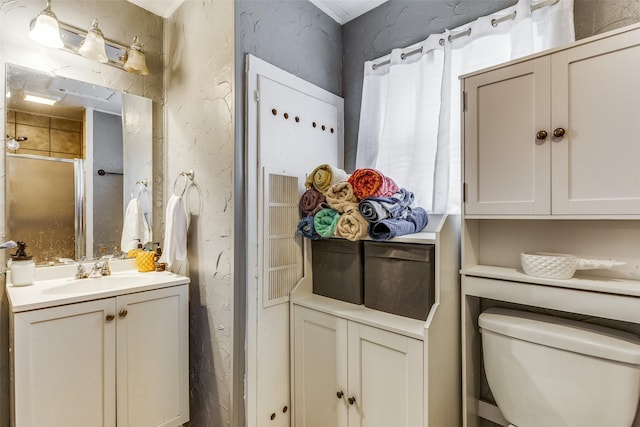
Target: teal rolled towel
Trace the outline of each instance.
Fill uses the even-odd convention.
[[[334,236],[335,231],[340,215],[339,213],[332,209],[324,208],[315,214],[314,219],[314,223],[315,229],[318,234],[323,237],[330,237]]]

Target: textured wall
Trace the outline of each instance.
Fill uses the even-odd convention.
[[[576,35],[576,39],[581,39],[635,23],[640,21],[640,0],[574,0],[574,16]]]
[[[5,83],[5,63],[12,63],[39,70],[54,72],[59,75],[117,89],[152,99],[154,116],[154,180],[158,184],[162,182],[163,125],[162,112],[163,85],[162,70],[162,19],[124,0],[100,0],[84,1],[76,0],[54,1],[52,7],[61,22],[80,28],[88,28],[93,17],[97,17],[105,37],[123,45],[129,45],[135,35],[139,35],[144,45],[151,75],[145,77],[133,75],[109,66],[97,63],[67,52],[43,47],[32,42],[27,36],[31,21],[47,4],[42,0],[0,0],[0,82]],[[0,310],[0,383],[0,426],[9,426],[8,353],[8,308],[3,283],[0,288],[2,303]],[[0,238],[5,241],[4,210],[4,161],[0,161]],[[162,185],[157,185],[153,199],[162,206]],[[0,120],[0,135],[5,135],[4,120]],[[0,104],[0,117],[4,117],[5,102]],[[0,144],[0,157],[4,158],[4,144]],[[160,216],[155,218],[153,224],[161,224]],[[4,250],[0,255],[0,263],[4,262]],[[161,214],[163,209],[156,209]]]
[[[171,192],[174,181],[180,172],[194,170],[196,187],[192,187],[190,209],[193,213],[188,238],[188,266],[182,266],[179,271],[190,276],[190,365],[191,425],[199,427],[211,426],[220,427],[230,425],[232,406],[233,330],[233,234],[234,208],[233,204],[234,108],[234,6],[232,0],[217,0],[199,1],[191,0],[186,2],[166,21],[165,32],[166,60],[165,67],[166,89],[166,152],[167,196]],[[183,187],[180,180],[177,191]],[[197,212],[199,203],[203,210]]]

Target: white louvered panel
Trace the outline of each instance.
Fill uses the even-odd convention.
[[[296,228],[299,220],[298,205],[299,198],[298,177],[268,173],[265,178],[267,192],[264,196],[265,203],[264,232],[264,270],[263,307],[267,307],[282,303],[288,302],[290,293],[293,288],[302,277],[303,271],[303,246],[302,237],[296,234]]]

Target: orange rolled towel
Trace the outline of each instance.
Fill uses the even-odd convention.
[[[388,197],[394,194],[399,190],[398,186],[391,178],[387,177],[377,170],[369,168],[356,169],[348,180],[351,185],[356,196],[361,200],[371,197]]]

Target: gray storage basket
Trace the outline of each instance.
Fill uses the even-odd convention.
[[[416,319],[426,320],[429,311],[434,302],[435,284],[435,276],[434,259],[435,247],[431,244],[415,244],[366,241],[364,247],[364,257],[365,261],[364,282],[365,306],[378,310]]]
[[[312,241],[313,293],[356,304],[363,304],[363,276],[362,253],[362,243],[336,239]]]

